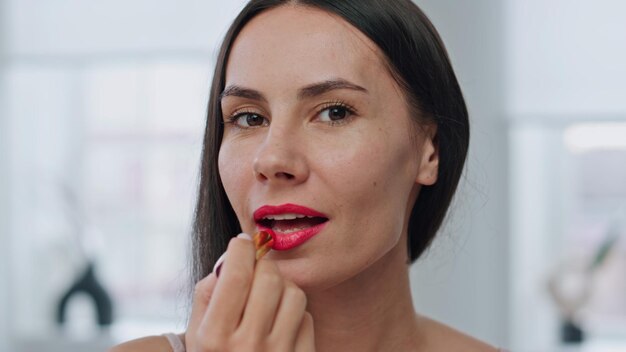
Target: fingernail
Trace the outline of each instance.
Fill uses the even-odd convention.
[[[215,272],[218,278],[222,267],[225,256],[225,254],[226,253],[222,254],[216,262],[213,269],[213,272]]]
[[[242,234],[237,235],[237,238],[247,239],[248,240],[252,240],[252,238],[249,234],[245,233],[240,233]]]
[[[216,262],[213,269],[213,272],[215,272],[217,277],[219,277],[220,272],[223,265],[224,260],[225,256],[225,253],[223,253]],[[240,233],[242,234],[237,235],[237,238],[252,240],[252,239],[249,234],[244,233]]]

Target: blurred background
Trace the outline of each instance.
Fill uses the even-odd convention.
[[[156,0],[121,1],[37,0],[0,0],[0,351],[96,351],[129,338],[185,329],[186,260],[208,91],[217,44],[244,1]],[[472,142],[467,170],[448,222],[432,249],[411,271],[415,305],[422,312],[494,344],[516,351],[626,351],[626,20],[626,3],[618,0],[478,0],[470,2],[447,0],[416,0],[441,32],[465,93],[472,117]],[[64,305],[64,325],[57,324],[62,297],[75,282],[100,296],[99,314],[90,295],[78,291]],[[108,316],[106,296],[111,299],[113,316]]]

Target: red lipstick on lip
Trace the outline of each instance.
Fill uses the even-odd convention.
[[[272,206],[267,205],[261,207],[254,212],[253,216],[259,230],[264,231],[271,231],[274,236],[274,243],[272,249],[277,250],[286,250],[294,248],[302,244],[320,232],[326,225],[328,218],[325,214],[306,207],[294,204],[282,204],[284,205]],[[289,213],[293,213],[311,217],[324,218],[326,221],[301,230],[288,233],[284,233],[268,227],[261,223],[264,218],[271,215],[279,215]]]
[[[288,203],[283,205],[273,206],[266,205],[259,208],[253,213],[254,220],[258,222],[266,216],[271,215],[278,215],[288,213],[294,213],[301,214],[307,216],[320,217],[325,218],[329,218],[324,214],[309,208],[302,206]]]

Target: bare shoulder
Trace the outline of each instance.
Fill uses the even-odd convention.
[[[148,336],[138,339],[129,341],[115,346],[108,350],[108,352],[172,352],[172,349],[167,339],[163,336]]]
[[[448,326],[426,317],[418,316],[418,320],[422,327],[424,342],[430,347],[426,350],[441,351],[453,351],[476,352],[496,352],[500,350],[486,343]]]

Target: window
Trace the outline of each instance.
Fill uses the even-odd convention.
[[[9,68],[9,115],[16,116],[11,125],[10,159],[13,184],[11,199],[13,211],[13,286],[15,329],[19,336],[38,336],[53,330],[53,310],[62,293],[71,283],[67,279],[80,275],[87,257],[95,262],[98,277],[115,300],[116,339],[126,339],[145,334],[184,328],[186,314],[181,288],[186,284],[187,242],[190,233],[197,181],[211,66],[206,58],[148,59],[138,60],[100,60],[83,64],[16,64]],[[83,319],[93,313],[90,306],[78,304],[71,311],[74,316]]]

